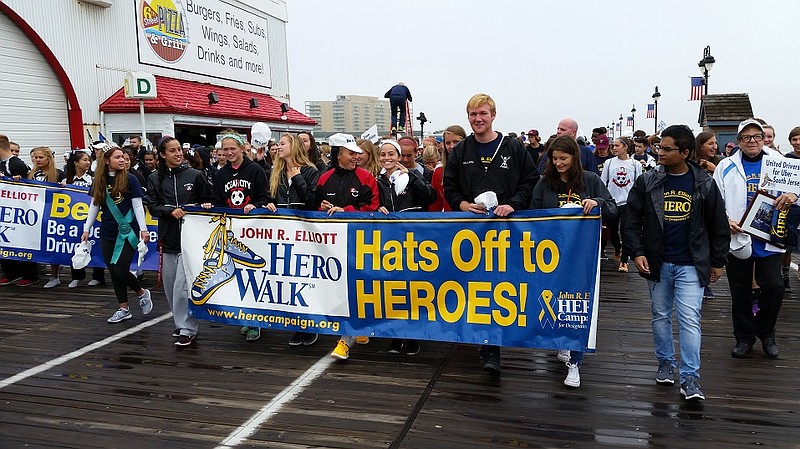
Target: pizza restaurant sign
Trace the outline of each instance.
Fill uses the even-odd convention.
[[[268,25],[267,17],[219,0],[138,0],[136,11],[139,63],[210,76],[270,88],[271,84],[270,61],[267,35]]]

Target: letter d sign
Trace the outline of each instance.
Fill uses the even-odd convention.
[[[129,72],[125,78],[125,89],[124,89],[126,98],[137,99],[152,99],[157,97],[156,82],[154,75],[143,72]]]

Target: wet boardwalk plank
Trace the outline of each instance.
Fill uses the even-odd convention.
[[[717,298],[704,303],[701,381],[707,400],[698,404],[681,401],[678,386],[656,386],[649,306],[645,282],[633,273],[619,274],[604,262],[601,286],[602,300],[597,354],[586,356],[580,389],[568,389],[561,384],[567,371],[551,351],[507,348],[503,350],[503,374],[498,377],[481,372],[476,347],[425,341],[421,355],[411,357],[386,354],[387,340],[374,339],[369,345],[354,347],[350,361],[334,364],[244,441],[240,447],[299,448],[479,448],[642,447],[655,448],[800,447],[800,390],[794,383],[800,345],[800,307],[797,293],[786,295],[778,329],[781,358],[768,360],[757,346],[749,359],[731,359],[730,299],[725,278],[714,287]],[[234,327],[203,324],[196,346],[178,351],[173,346],[171,318],[0,390],[0,447],[151,448],[215,447],[333,348],[335,337],[324,337],[313,347],[289,348],[287,332],[267,331],[257,343],[246,343]],[[105,324],[114,297],[110,288],[67,290],[64,286],[54,289],[7,287],[0,289],[0,378],[5,378],[144,322],[140,316],[118,326]],[[152,318],[168,312],[162,293],[157,292]],[[800,284],[793,278],[794,289],[800,292]]]

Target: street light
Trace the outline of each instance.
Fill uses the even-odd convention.
[[[623,134],[622,129],[623,131],[622,123],[623,119],[623,115],[624,114],[620,113],[619,120],[619,131],[620,129],[619,136],[617,137],[621,137]]]
[[[704,78],[704,95],[708,95],[708,84],[709,72],[712,68],[715,62],[715,58],[710,54],[710,46],[705,46],[703,58],[699,61],[698,66]]]
[[[635,131],[635,116],[636,108],[635,110],[635,105],[636,104],[632,105],[631,114],[631,118],[632,118],[631,122],[632,124],[631,129],[632,127],[632,132]]]
[[[658,90],[658,86],[655,86],[655,91],[652,96],[654,103],[654,134],[657,134],[658,130],[657,128],[658,126],[658,99],[659,101],[661,95]]]

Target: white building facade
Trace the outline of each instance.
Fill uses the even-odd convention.
[[[181,90],[181,95],[164,99],[159,85],[159,98],[144,101],[146,135],[192,136],[202,144],[212,144],[215,132],[227,126],[244,131],[255,121],[268,122],[273,129],[295,131],[313,128],[313,121],[289,107],[288,62],[286,40],[287,9],[285,1],[231,0],[0,0],[0,36],[4,43],[0,58],[0,132],[21,145],[23,153],[38,145],[49,146],[58,152],[71,148],[85,147],[89,138],[96,139],[99,133],[118,142],[132,135],[141,135],[142,129],[137,100],[122,101],[118,98],[127,72],[147,72],[155,75],[165,88]]]

